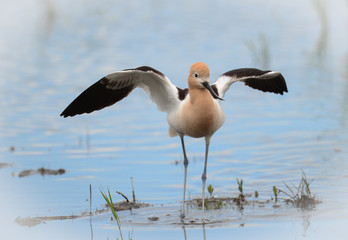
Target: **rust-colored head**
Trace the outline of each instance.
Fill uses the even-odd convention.
[[[202,83],[207,82],[209,83],[209,69],[207,65],[205,63],[201,62],[197,62],[197,63],[192,64],[189,74],[188,81],[189,88],[204,88],[202,84]]]
[[[214,91],[210,85],[209,74],[209,69],[207,65],[205,63],[201,62],[197,62],[197,63],[192,64],[189,75],[188,79],[189,91],[191,90],[198,89],[206,89],[210,92],[212,97],[216,99],[223,100],[223,99],[218,96],[216,92],[214,92]]]

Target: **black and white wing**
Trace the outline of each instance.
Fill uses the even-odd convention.
[[[64,117],[73,116],[79,114],[88,113],[105,108],[105,107],[110,106],[126,97],[137,87],[143,88],[144,90],[157,105],[160,111],[168,112],[173,108],[180,104],[180,98],[184,94],[182,90],[171,83],[169,79],[162,73],[157,70],[147,66],[144,66],[133,69],[128,69],[112,73],[102,78],[84,91],[59,115]]]
[[[258,69],[252,68],[240,68],[242,69],[237,69],[229,71],[221,75],[217,80],[212,86],[212,87],[217,93],[220,98],[223,98],[226,92],[229,88],[232,83],[239,81],[244,82],[244,84],[252,88],[260,90],[264,92],[271,92],[283,95],[284,92],[288,92],[287,86],[284,78],[280,72],[272,71],[263,71]]]

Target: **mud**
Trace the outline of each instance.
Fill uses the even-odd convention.
[[[202,221],[200,217],[202,205],[202,198],[195,198],[187,201],[187,208],[190,209],[190,214],[183,220],[179,218],[180,211],[179,211],[177,206],[153,206],[147,203],[141,203],[125,201],[114,203],[114,207],[117,212],[136,209],[145,209],[133,216],[132,212],[127,216],[123,216],[123,222],[133,225],[147,225],[153,223],[174,225],[178,224],[191,225],[201,225]],[[228,212],[234,215],[238,212],[252,209],[254,211],[257,209],[265,213],[258,215],[259,217],[271,215],[272,217],[274,213],[270,212],[270,209],[275,209],[287,207],[294,207],[304,209],[305,202],[300,206],[294,204],[288,199],[280,199],[276,202],[272,199],[261,200],[256,198],[252,198],[250,193],[236,197],[214,197],[206,198],[205,202],[205,206],[208,211],[208,215],[205,224],[211,224],[215,225],[220,223],[234,221],[229,218],[225,219],[224,218],[220,219],[219,215],[215,215],[221,211]],[[17,225],[31,227],[54,220],[69,220],[81,218],[99,216],[111,212],[110,207],[106,204],[104,204],[102,209],[98,209],[90,212],[86,211],[79,214],[63,216],[22,217],[18,217],[14,220]],[[320,201],[311,202],[308,205],[308,210],[313,210]],[[309,201],[307,198],[306,203]],[[286,214],[286,209],[284,214]]]
[[[41,176],[48,175],[60,175],[65,174],[66,170],[64,169],[53,170],[44,168],[40,168],[36,170],[32,169],[26,170],[24,170],[18,174],[18,177],[26,177],[34,175],[43,175]]]
[[[42,223],[46,223],[47,221],[58,220],[63,220],[74,219],[84,217],[83,215],[73,215],[69,216],[55,216],[37,217],[27,217],[23,218],[19,217],[15,219],[15,223],[16,223],[21,226],[23,226],[32,227]]]
[[[105,213],[110,212],[110,208],[106,205],[103,206],[106,207],[102,209],[98,209],[90,212],[88,211],[81,212],[80,214],[61,216],[53,216],[31,217],[17,217],[14,222],[18,224],[18,225],[23,226],[32,227],[40,224],[44,224],[49,221],[58,220],[69,220],[81,218],[90,217],[101,215]],[[146,203],[138,203],[130,202],[122,201],[124,202],[120,202],[114,203],[114,207],[117,212],[120,211],[130,210],[135,209],[143,208],[151,206],[150,204]]]
[[[124,202],[120,202],[114,203],[114,207],[116,211],[121,211],[128,210],[137,209],[145,207],[147,207],[151,206],[151,205],[147,203],[142,203],[132,202],[122,201]],[[110,208],[109,207],[106,203],[104,206],[108,208]]]
[[[210,210],[216,210],[236,207],[241,210],[245,208],[244,207],[253,205],[251,206],[255,207],[256,206],[262,208],[273,203],[272,199],[263,200],[253,199],[246,199],[247,195],[240,195],[237,197],[214,197],[206,198],[205,201],[205,209]],[[201,209],[202,207],[202,199],[200,198],[196,198],[194,199],[188,200],[186,204],[188,208],[193,209]],[[275,204],[273,204],[273,207],[278,206]]]
[[[14,165],[10,163],[9,163],[0,163],[0,170],[1,168],[10,167]]]

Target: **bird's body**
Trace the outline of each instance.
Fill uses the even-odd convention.
[[[221,75],[213,85],[210,85],[209,74],[209,67],[205,64],[200,62],[192,65],[188,77],[188,89],[181,89],[173,85],[165,75],[157,70],[150,67],[145,66],[133,69],[128,69],[110,74],[100,80],[87,89],[82,93],[62,112],[61,117],[73,116],[77,114],[88,113],[111,105],[121,100],[129,94],[134,88],[139,87],[143,88],[150,97],[157,105],[159,110],[167,113],[167,119],[169,126],[169,136],[179,136],[181,140],[184,157],[184,164],[185,168],[183,202],[181,215],[182,219],[185,215],[184,207],[185,201],[186,180],[188,162],[184,142],[184,136],[188,136],[196,138],[205,138],[206,145],[204,170],[202,176],[202,200],[204,206],[205,188],[208,154],[210,140],[212,136],[223,124],[225,120],[225,116],[220,105],[220,102],[229,88],[231,84],[237,81],[241,81],[250,87],[265,91],[282,94],[287,91],[286,83],[283,77],[279,72],[269,71],[263,71],[256,69],[249,68],[232,70]],[[204,216],[204,207],[203,208],[203,218]]]
[[[195,101],[193,101],[191,95],[188,99],[173,115],[169,114],[168,118],[168,122],[171,127],[174,131],[178,133],[182,133],[183,135],[198,138],[209,136],[211,136],[221,127],[224,122],[225,118],[224,114],[217,100],[213,99],[208,91],[204,91],[201,95],[208,99],[198,99]]]
[[[219,102],[213,98],[210,92],[200,83],[194,78],[194,73],[191,73],[188,79],[189,84],[188,93],[189,93],[183,101],[172,111],[168,113],[168,123],[170,127],[170,136],[183,135],[198,138],[209,136],[212,136],[216,130],[220,128],[224,122],[225,118]],[[204,77],[206,77],[205,81],[209,82],[209,72],[206,72]],[[191,68],[195,69],[195,65]]]

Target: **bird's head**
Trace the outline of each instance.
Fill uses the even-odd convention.
[[[224,100],[220,98],[219,97],[210,86],[210,82],[209,75],[210,75],[208,66],[204,63],[202,62],[198,62],[191,65],[188,81],[189,89],[207,89],[215,99],[217,99]]]
[[[209,69],[207,65],[205,63],[201,62],[199,62],[192,64],[189,75],[188,79],[188,83],[190,87],[195,88],[203,88],[203,85],[201,85],[205,82],[209,84]]]

